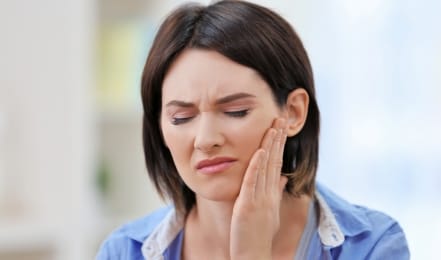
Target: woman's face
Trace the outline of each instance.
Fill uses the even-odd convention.
[[[269,86],[254,70],[234,62],[214,51],[188,49],[179,55],[167,73],[163,83],[161,117],[160,122],[165,142],[170,151],[178,171],[180,175],[189,188],[195,192],[197,197],[218,201],[235,200],[240,190],[242,179],[252,155],[259,147],[266,130],[271,127],[273,120],[283,114],[275,102]]]

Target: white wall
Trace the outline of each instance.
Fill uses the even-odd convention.
[[[0,231],[0,249],[16,235],[16,246],[20,249],[20,245],[32,247],[32,242],[43,240],[54,249],[56,259],[86,259],[90,257],[84,248],[86,232],[93,221],[93,194],[91,182],[95,142],[93,116],[93,86],[94,8],[92,1],[58,1],[54,0],[34,1],[11,1],[1,1],[0,8],[0,31],[2,32],[0,50],[0,114],[2,118],[1,153],[3,162],[0,175],[3,198],[0,202],[0,224],[4,232]],[[25,247],[18,251],[26,251]]]

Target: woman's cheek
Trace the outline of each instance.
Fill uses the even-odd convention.
[[[271,120],[264,118],[261,119],[257,118],[253,118],[244,122],[243,124],[234,124],[230,129],[234,130],[234,134],[239,146],[243,149],[243,153],[246,149],[246,153],[250,158],[254,153],[260,146],[264,136],[267,130],[271,125]]]
[[[165,119],[161,119],[161,126],[163,139],[165,144],[170,151],[174,161],[176,162],[177,159],[182,156],[180,151],[182,151],[183,138],[182,137],[183,132],[179,132],[177,128],[171,125],[170,122],[165,121]]]

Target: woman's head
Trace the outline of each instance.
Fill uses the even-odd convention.
[[[144,109],[143,135],[145,156],[148,172],[160,194],[173,200],[177,208],[185,212],[195,204],[195,192],[211,199],[221,199],[237,195],[246,162],[258,147],[265,131],[275,117],[283,115],[290,95],[301,90],[309,96],[307,104],[307,116],[300,129],[288,137],[285,147],[282,171],[290,177],[285,191],[292,194],[313,194],[318,158],[319,111],[316,103],[312,71],[307,55],[299,38],[287,22],[268,9],[243,1],[221,1],[208,6],[192,5],[182,6],[169,15],[158,31],[145,66],[142,81],[142,97]],[[212,158],[226,158],[235,161],[229,177],[198,175],[195,171],[202,160]]]

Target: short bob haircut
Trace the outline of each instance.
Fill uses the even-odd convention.
[[[144,113],[143,120],[143,142],[145,159],[148,172],[157,190],[163,199],[171,199],[178,211],[186,214],[195,204],[195,193],[187,187],[179,175],[169,150],[164,142],[160,125],[163,80],[170,66],[180,53],[187,49],[213,50],[242,65],[254,69],[271,88],[275,102],[281,108],[285,105],[288,95],[297,88],[304,88],[309,96],[309,104],[307,118],[303,129],[295,136],[288,138],[284,150],[282,172],[289,178],[285,191],[295,196],[303,194],[313,195],[315,188],[315,178],[318,164],[319,112],[316,100],[312,69],[307,54],[299,37],[287,21],[269,9],[258,5],[243,1],[226,0],[216,2],[207,6],[196,4],[186,4],[173,11],[160,26],[149,53],[142,76],[141,90]]]

